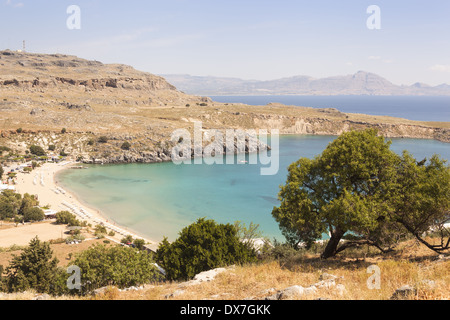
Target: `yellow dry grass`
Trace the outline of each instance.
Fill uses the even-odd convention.
[[[315,293],[303,296],[302,299],[311,300],[322,298],[334,300],[389,300],[395,290],[406,285],[416,288],[416,294],[407,297],[414,300],[435,300],[450,299],[450,260],[437,260],[437,255],[412,240],[403,244],[399,251],[390,255],[373,255],[369,257],[360,259],[340,257],[323,261],[315,254],[305,254],[282,262],[273,260],[250,265],[237,266],[219,275],[212,281],[190,286],[180,283],[167,283],[148,286],[143,290],[132,292],[122,292],[112,287],[103,294],[95,297],[95,299],[118,300],[162,300],[175,293],[170,299],[181,300],[225,300],[262,299],[288,287],[295,285],[300,285],[306,288],[319,282],[322,273],[328,273],[337,277],[336,284],[341,284],[345,289],[341,292],[334,287],[318,289]],[[371,289],[368,283],[373,273],[367,271],[370,265],[376,265],[380,270],[380,289]]]

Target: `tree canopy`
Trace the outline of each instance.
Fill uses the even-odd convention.
[[[58,262],[57,258],[53,258],[53,253],[48,243],[46,242],[42,242],[36,237],[30,241],[29,246],[25,248],[19,256],[14,256],[10,264],[6,269],[6,286],[9,292],[20,292],[33,289],[40,293],[46,293],[53,292],[56,275],[59,274],[57,266]]]
[[[161,242],[156,253],[156,260],[166,272],[166,277],[170,280],[185,280],[190,279],[199,273],[207,270],[239,263],[254,261],[257,258],[255,252],[245,245],[237,235],[237,231],[234,225],[228,224],[217,224],[215,221],[202,218],[182,230],[179,236],[173,243],[169,243],[166,238]]]
[[[406,151],[401,157],[390,149],[391,142],[377,135],[377,130],[364,130],[344,133],[328,145],[322,154],[312,159],[302,158],[289,166],[287,182],[279,192],[280,206],[273,209],[272,213],[288,242],[296,247],[301,241],[309,247],[313,242],[322,238],[324,234],[329,234],[330,238],[322,255],[323,258],[328,258],[351,246],[366,244],[375,246],[383,251],[389,251],[391,247],[406,231],[419,233],[430,228],[432,224],[442,220],[448,215],[449,205],[448,201],[450,188],[449,169],[436,155],[428,162],[417,163]],[[352,241],[340,242],[344,235],[352,236]]]
[[[114,285],[123,288],[140,285],[160,280],[164,277],[159,272],[154,264],[152,256],[146,251],[123,246],[115,246],[95,245],[84,251],[79,254],[72,265],[78,266],[81,271],[81,281],[82,288],[81,293],[88,293],[98,288],[110,285]]]

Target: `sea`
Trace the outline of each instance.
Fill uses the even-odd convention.
[[[175,164],[171,162],[148,164],[90,165],[88,170],[64,170],[57,177],[58,182],[64,187],[72,192],[87,205],[102,212],[110,222],[123,226],[146,238],[159,241],[166,237],[171,241],[175,240],[182,229],[200,218],[213,219],[219,223],[233,223],[238,221],[248,226],[251,223],[259,225],[259,230],[264,237],[285,241],[271,213],[273,208],[279,205],[278,195],[281,185],[286,182],[288,165],[302,157],[313,157],[321,153],[336,137],[332,136],[297,135],[282,135],[279,141],[279,151],[269,155],[279,159],[279,170],[274,175],[261,175],[261,168],[269,166],[258,161],[240,162],[236,156],[223,162],[233,164]],[[345,112],[395,116],[414,120],[431,121],[450,121],[450,97],[346,97],[317,97],[289,96],[227,97],[211,97],[216,101],[263,105],[272,102],[321,108],[333,107]],[[433,140],[411,139],[392,139],[391,149],[400,154],[403,150],[407,150],[419,160],[438,154],[445,159],[450,160],[450,144]]]
[[[427,121],[450,122],[450,96],[372,96],[364,95],[352,96],[348,95],[338,96],[313,96],[279,95],[277,96],[210,96],[213,101],[228,103],[243,103],[251,105],[265,105],[269,103],[279,103],[287,105],[320,108],[335,108],[344,113],[359,113],[371,115],[380,115],[396,117],[420,121]]]

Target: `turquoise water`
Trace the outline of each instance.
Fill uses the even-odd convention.
[[[165,236],[172,240],[176,239],[178,233],[184,227],[202,217],[210,218],[222,223],[231,223],[241,221],[247,224],[251,222],[258,224],[264,235],[272,239],[284,240],[271,214],[273,207],[278,205],[277,195],[281,184],[287,179],[287,166],[301,157],[313,157],[321,153],[335,137],[331,136],[294,136],[280,136],[280,149],[279,153],[280,167],[278,174],[271,176],[261,176],[260,171],[261,165],[242,164],[235,160],[233,165],[176,165],[172,163],[146,164],[136,164],[92,166],[87,170],[65,170],[58,176],[58,180],[64,187],[78,195],[85,203],[102,211],[109,219],[138,233],[145,237],[159,241]],[[400,154],[404,149],[408,150],[419,160],[437,153],[446,159],[450,159],[450,144],[429,140],[407,139],[393,139],[392,149]]]

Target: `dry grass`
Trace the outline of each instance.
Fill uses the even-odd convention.
[[[226,272],[220,274],[212,281],[190,286],[182,283],[155,284],[147,287],[143,290],[132,292],[122,292],[115,288],[110,288],[105,294],[94,297],[95,299],[132,300],[162,300],[175,293],[170,299],[181,300],[224,300],[263,299],[278,291],[294,285],[299,285],[305,288],[319,282],[322,273],[328,273],[338,277],[336,283],[344,286],[345,290],[340,292],[333,287],[320,289],[315,293],[303,297],[307,300],[322,298],[337,300],[389,300],[395,290],[405,285],[410,285],[416,289],[416,293],[408,299],[421,300],[435,300],[450,299],[450,260],[436,260],[437,256],[422,246],[418,245],[412,240],[403,244],[399,251],[390,255],[374,255],[368,258],[358,259],[341,257],[323,261],[315,254],[304,254],[291,258],[286,261],[268,261],[262,263],[231,268]],[[372,273],[368,273],[367,267],[374,265],[380,267],[381,277],[380,289],[369,289],[367,282]]]
[[[320,288],[314,293],[301,297],[306,300],[322,298],[337,300],[388,300],[397,289],[406,285],[416,288],[416,293],[408,298],[415,300],[435,300],[450,299],[450,259],[439,259],[437,255],[415,241],[410,240],[401,244],[398,250],[392,254],[382,255],[362,249],[332,259],[321,260],[318,253],[300,253],[281,260],[266,260],[255,264],[232,267],[216,276],[214,280],[193,285],[185,282],[172,282],[148,284],[143,289],[135,291],[122,291],[115,287],[109,287],[101,294],[94,296],[80,297],[64,296],[51,299],[66,300],[78,299],[83,300],[161,300],[169,299],[180,300],[225,300],[262,299],[288,287],[298,285],[306,288],[319,282],[322,274],[327,273],[336,276],[336,283],[346,288],[342,291],[336,291],[336,287]],[[54,254],[60,261],[61,267],[69,263],[68,254],[84,250],[100,240],[88,241],[76,246],[71,246],[64,244],[51,244]],[[372,274],[367,272],[370,265],[379,266],[381,278],[380,289],[370,289],[367,284]],[[0,296],[0,300],[29,300],[39,296],[34,291],[18,294]],[[19,254],[20,248],[11,252],[7,251],[0,253],[0,264],[13,254]]]
[[[50,244],[53,254],[59,261],[58,266],[65,267],[70,263],[69,255],[71,254],[73,259],[76,254],[85,250],[93,245],[99,243],[103,243],[103,239],[96,239],[94,240],[84,241],[78,244],[74,245],[69,245],[65,243]],[[2,265],[6,268],[14,255],[19,256],[23,248],[24,247],[18,246],[13,246],[9,248],[1,248],[0,253],[0,265]]]

